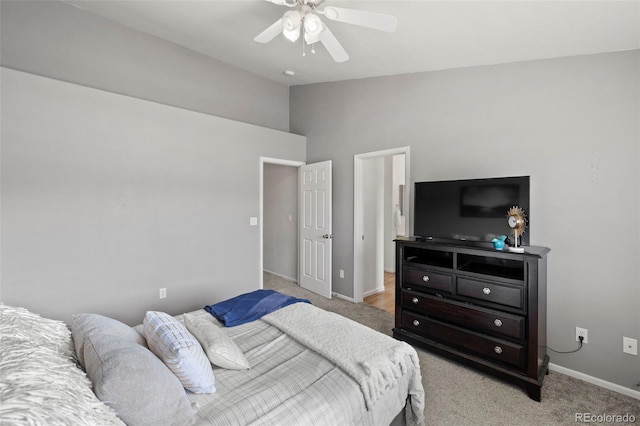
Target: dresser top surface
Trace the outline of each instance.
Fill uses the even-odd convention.
[[[517,256],[524,256],[544,257],[550,252],[550,248],[542,246],[522,246],[524,253],[512,252],[505,250],[497,250],[491,247],[477,246],[471,242],[467,243],[463,242],[448,241],[444,242],[439,240],[423,240],[412,237],[397,237],[394,241],[398,243],[409,244],[433,249],[454,251],[460,253],[484,252],[488,254],[493,253]]]

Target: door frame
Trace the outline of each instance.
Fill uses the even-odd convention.
[[[264,233],[263,225],[264,203],[264,164],[271,164],[289,166],[298,168],[301,166],[306,164],[305,162],[267,157],[260,156],[259,159],[259,213],[258,220],[260,241],[259,246],[259,289],[263,289],[264,284],[263,279],[264,261],[263,257],[264,253]],[[296,211],[296,221],[298,215]],[[298,255],[299,253],[299,247],[298,249]]]
[[[410,146],[404,146],[402,147],[392,148],[378,151],[363,153],[354,155],[354,232],[353,236],[354,252],[353,265],[354,287],[354,302],[359,303],[363,301],[363,292],[362,273],[363,251],[361,233],[361,229],[363,225],[363,202],[362,198],[363,188],[362,162],[367,159],[397,155],[401,154],[405,154],[405,206],[405,218],[407,224],[410,224],[410,210],[409,206],[411,198],[410,175]]]

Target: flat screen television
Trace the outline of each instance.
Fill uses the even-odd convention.
[[[518,206],[524,210],[527,220],[527,227],[525,232],[520,238],[518,245],[529,245],[530,227],[530,176],[442,181],[416,182],[414,192],[414,236],[422,240],[442,240],[463,242],[466,244],[490,247],[492,238],[505,234],[513,240],[513,235],[507,223],[507,212],[513,206]]]

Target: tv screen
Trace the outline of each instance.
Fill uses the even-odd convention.
[[[519,245],[529,245],[530,225],[529,192],[529,176],[480,179],[424,182],[416,182],[414,194],[414,235],[422,239],[435,240],[439,239],[461,241],[489,246],[494,236],[507,235],[513,239],[513,235],[507,224],[507,212],[513,206],[518,206],[524,210],[527,218],[527,230],[520,238]]]

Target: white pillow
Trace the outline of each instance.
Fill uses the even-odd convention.
[[[189,314],[184,314],[184,320],[186,327],[196,338],[200,343],[210,361],[217,366],[227,369],[240,370],[251,368],[243,353],[227,334],[219,327],[207,319]]]
[[[195,393],[215,393],[215,380],[211,365],[199,342],[188,332],[186,328],[170,315],[162,312],[148,311],[143,319],[144,332],[149,349],[164,362],[177,377],[185,388]]]

